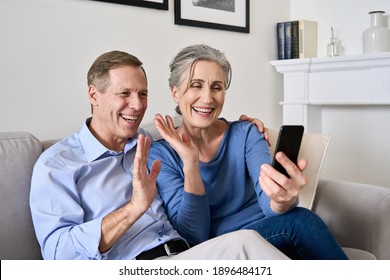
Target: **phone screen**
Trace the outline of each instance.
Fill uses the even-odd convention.
[[[275,153],[272,164],[274,168],[289,178],[290,177],[285,169],[275,158],[276,153],[280,151],[284,152],[285,154],[292,162],[297,163],[298,156],[301,143],[304,131],[304,127],[301,125],[283,125],[280,129],[276,146]]]

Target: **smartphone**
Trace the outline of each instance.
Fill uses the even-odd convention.
[[[284,152],[285,154],[292,162],[297,163],[298,156],[303,135],[304,131],[304,127],[301,125],[283,125],[280,129],[273,159],[272,166],[277,170],[289,178],[290,177],[284,168],[275,158],[276,153],[280,151]]]

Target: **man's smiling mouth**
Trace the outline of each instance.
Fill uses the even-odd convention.
[[[133,123],[135,123],[138,119],[138,117],[136,116],[121,114],[120,115],[121,117],[128,122]]]

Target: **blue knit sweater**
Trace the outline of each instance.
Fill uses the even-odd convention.
[[[206,191],[206,195],[195,195],[183,191],[184,183],[183,164],[179,156],[165,140],[158,140],[152,144],[149,156],[149,168],[154,160],[159,159],[162,164],[161,171],[157,179],[158,190],[163,201],[169,218],[174,226],[183,237],[193,244],[199,243],[213,237],[232,231],[249,227],[253,223],[267,216],[278,215],[270,209],[270,199],[262,190],[258,182],[261,164],[271,162],[269,147],[263,136],[252,123],[236,121],[228,122],[228,126],[217,152],[211,161],[200,163],[201,174]]]

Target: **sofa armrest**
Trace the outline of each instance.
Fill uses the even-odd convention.
[[[376,186],[364,184],[324,179],[320,179],[317,189],[316,197],[314,202],[313,209],[326,223],[334,234],[342,247],[348,247],[367,251],[375,255],[377,259],[390,259],[390,188]]]

